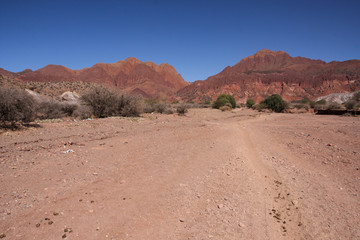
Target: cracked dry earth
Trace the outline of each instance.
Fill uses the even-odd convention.
[[[212,109],[193,109],[185,116],[148,114],[136,119],[113,118],[74,122],[69,120],[56,123],[42,123],[37,127],[15,132],[3,132],[0,139],[0,238],[5,239],[260,239],[360,239],[360,117],[319,116],[311,114],[269,114],[240,109],[227,113]]]

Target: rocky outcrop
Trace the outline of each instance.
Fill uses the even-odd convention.
[[[284,51],[273,51],[264,49],[251,56],[243,59],[237,64],[232,67],[228,67],[218,74],[210,77],[206,80],[202,81],[197,81],[179,91],[178,95],[187,100],[204,101],[209,100],[213,100],[220,94],[224,93],[234,95],[237,100],[244,102],[249,98],[259,101],[272,94],[280,94],[286,101],[301,99],[305,97],[310,99],[336,92],[352,92],[360,89],[360,60],[353,60],[342,62],[333,62],[327,63],[320,60],[314,60],[302,57],[292,57]]]

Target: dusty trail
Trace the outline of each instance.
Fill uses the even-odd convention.
[[[285,117],[274,114],[261,114],[247,110],[237,110],[231,113],[207,109],[195,109],[185,117],[170,115],[147,115],[143,118],[134,120],[114,118],[87,121],[44,124],[44,127],[23,132],[3,134],[0,139],[1,151],[0,180],[1,191],[0,200],[1,212],[0,233],[6,234],[6,239],[108,239],[357,239],[359,228],[347,229],[358,222],[359,206],[358,183],[352,179],[358,174],[357,170],[347,170],[347,193],[344,201],[336,197],[339,190],[319,175],[324,174],[321,163],[315,163],[317,156],[312,159],[303,158],[296,141],[304,139],[292,136],[300,128],[292,125],[297,118],[287,115],[292,124],[288,125]],[[343,151],[336,154],[347,157],[347,167],[358,165],[357,156]],[[360,150],[356,139],[350,151]],[[326,170],[327,174],[340,171],[333,167]],[[342,119],[343,124],[351,124],[349,119]],[[360,127],[357,121],[351,125],[356,129]],[[324,123],[314,118],[314,125]],[[338,181],[337,175],[331,175],[334,182]],[[308,147],[309,152],[319,150]],[[305,120],[313,115],[304,115]],[[70,149],[74,152],[62,153]]]

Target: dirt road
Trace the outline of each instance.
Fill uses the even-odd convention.
[[[211,109],[193,109],[186,116],[150,114],[138,119],[109,118],[75,122],[70,120],[56,123],[42,123],[41,126],[18,132],[4,132],[0,137],[0,234],[7,235],[2,239],[360,239],[360,117],[317,116],[310,114],[270,114],[238,109],[232,112],[223,112]]]

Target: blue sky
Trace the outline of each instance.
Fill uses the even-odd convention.
[[[35,1],[1,0],[0,15],[0,67],[15,72],[28,68],[35,70],[50,64],[60,64],[72,69],[80,69],[91,66],[98,62],[113,63],[133,56],[143,61],[152,61],[158,64],[163,62],[171,64],[188,81],[202,80],[221,71],[227,66],[233,66],[242,59],[264,48],[272,50],[284,50],[292,56],[302,56],[314,59],[321,59],[328,62],[334,60],[341,61],[360,58],[360,0],[286,1],[264,1],[192,0],[160,0],[76,1],[59,0]]]

